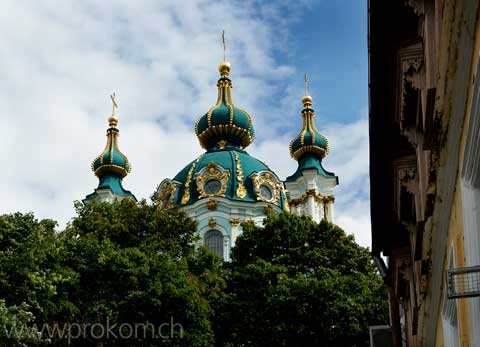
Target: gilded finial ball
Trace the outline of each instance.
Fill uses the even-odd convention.
[[[218,69],[219,71],[222,76],[229,75],[230,71],[230,63],[227,61],[223,61],[219,64]]]
[[[312,97],[308,95],[307,95],[302,98],[302,102],[305,107],[311,106],[312,104]]]
[[[118,122],[118,118],[114,115],[113,115],[108,118],[109,126],[112,127],[116,127]]]

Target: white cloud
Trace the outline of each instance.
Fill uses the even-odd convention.
[[[193,132],[194,121],[216,101],[216,67],[222,56],[219,33],[225,28],[234,85],[234,99],[241,107],[251,111],[259,139],[249,151],[265,161],[283,177],[292,173],[297,165],[288,155],[288,143],[298,122],[300,91],[293,90],[291,81],[297,74],[294,67],[278,63],[276,53],[289,53],[289,23],[308,1],[295,2],[283,1],[270,4],[253,1],[213,2],[204,0],[163,2],[153,0],[133,1],[89,1],[66,2],[56,1],[26,2],[5,0],[0,13],[0,119],[0,152],[3,164],[0,182],[0,212],[34,211],[39,218],[51,217],[64,224],[74,214],[72,202],[92,192],[98,182],[89,168],[91,160],[103,149],[105,142],[106,119],[110,112],[109,94],[116,90],[119,106],[120,147],[133,163],[133,171],[123,184],[140,198],[148,197],[163,178],[172,177],[202,151]],[[336,213],[339,223],[350,229],[366,230],[368,218],[363,223],[358,214],[369,217],[363,204],[359,211],[353,209],[355,199],[369,199],[359,192],[369,190],[355,185],[367,185],[367,129],[364,120],[346,125],[333,124],[325,126],[325,134],[330,135],[333,151],[326,161],[326,168],[337,173],[346,189],[339,188]],[[343,194],[349,202],[343,203]]]

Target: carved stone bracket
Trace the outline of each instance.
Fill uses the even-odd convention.
[[[409,167],[403,167],[399,169],[398,174],[400,180],[400,184],[406,188],[409,193],[413,194],[417,194],[418,192],[418,178],[416,174],[416,166],[413,166]]]
[[[413,154],[412,156],[402,157],[397,159],[393,161],[394,194],[394,207],[398,217],[400,220],[401,199],[401,195],[402,187],[406,189],[408,192],[416,197],[419,195],[419,187],[417,171],[417,162],[416,158]]]
[[[425,12],[425,7],[424,0],[405,0],[404,2],[406,6],[408,6],[412,8],[417,16],[420,16],[424,14]]]
[[[407,128],[411,126],[409,120],[416,118],[416,114],[406,114],[409,112],[416,112],[417,108],[415,104],[418,100],[417,96],[418,91],[422,89],[422,69],[424,62],[424,52],[422,42],[418,40],[398,50],[398,54],[397,58],[398,64],[398,69],[397,76],[399,76],[397,84],[397,120],[400,124],[401,128]]]

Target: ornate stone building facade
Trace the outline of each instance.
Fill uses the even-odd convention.
[[[464,298],[451,298],[452,284],[447,275],[452,269],[465,268],[467,272],[480,263],[479,175],[480,161],[479,139],[480,73],[479,69],[480,43],[479,3],[475,1],[433,0],[399,0],[393,1],[369,0],[370,161],[372,236],[372,253],[388,286],[391,311],[391,324],[394,346],[480,346],[480,307],[478,297]]]

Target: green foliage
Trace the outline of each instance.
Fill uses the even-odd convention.
[[[56,285],[64,279],[57,263],[57,256],[55,228],[56,223],[50,220],[36,220],[32,214],[15,213],[15,214],[0,216],[0,298],[5,299],[7,306],[19,304],[26,301],[36,317],[45,317],[45,311],[51,309],[51,300],[56,294]]]
[[[0,300],[0,341],[4,342],[8,342],[8,346],[15,347],[22,347],[35,344],[39,342],[38,332],[35,327],[30,327],[27,325],[34,320],[34,316],[29,310],[29,306],[25,303],[23,303],[18,306],[13,306],[7,307],[5,304],[5,300]]]
[[[210,307],[208,297],[216,295],[221,291],[211,286],[222,285],[223,278],[215,274],[221,263],[209,253],[195,251],[193,245],[196,239],[196,224],[183,213],[173,209],[165,211],[143,201],[137,204],[129,200],[114,203],[93,203],[85,205],[77,204],[77,215],[64,231],[55,233],[53,221],[38,221],[30,214],[17,214],[0,216],[0,298],[4,298],[10,310],[25,310],[21,324],[34,323],[43,330],[43,343],[50,337],[54,346],[96,346],[100,341],[103,346],[207,346],[213,345],[213,333],[209,319],[214,310]],[[118,328],[107,338],[94,339],[92,335],[99,336],[99,331],[88,330],[88,326],[97,323]],[[128,339],[118,338],[120,324],[144,324]],[[67,340],[68,329],[73,325],[87,327],[82,333],[80,339]],[[14,341],[25,342],[28,336],[18,335],[15,340],[8,339],[8,345]],[[163,340],[158,337],[161,324],[172,326],[162,329]],[[33,342],[29,339],[27,344],[33,346]],[[6,336],[0,336],[0,343]],[[6,319],[13,320],[5,314]],[[128,330],[122,335],[128,335]]]
[[[359,246],[339,228],[326,222],[318,224],[307,218],[286,214],[269,216],[263,228],[246,223],[234,249],[232,263],[226,263],[203,247],[195,251],[196,223],[177,209],[160,210],[155,204],[124,200],[113,203],[92,203],[76,206],[77,215],[63,231],[55,231],[56,223],[50,220],[36,220],[32,214],[18,213],[0,216],[0,330],[0,345],[21,346],[189,346],[363,346],[369,326],[387,323],[385,291],[367,250]],[[115,335],[97,339],[91,334],[99,331],[85,330],[81,338],[65,339],[72,324],[87,326],[97,323],[107,326],[116,326]],[[119,338],[119,326],[126,323],[132,325],[144,323],[135,338]],[[178,328],[162,332],[166,339],[152,338],[162,324],[176,324]]]
[[[77,282],[65,285],[60,291],[66,293],[72,308],[70,317],[64,314],[55,318],[59,320],[68,318],[68,322],[114,324],[120,325],[126,323],[132,326],[139,323],[150,324],[156,328],[149,328],[146,335],[142,332],[137,339],[112,339],[103,341],[104,346],[147,346],[160,344],[158,338],[152,338],[152,334],[158,334],[154,330],[164,323],[170,324],[172,320],[183,328],[181,337],[178,329],[161,344],[165,346],[208,346],[212,344],[213,336],[209,318],[211,310],[200,284],[208,288],[208,283],[203,284],[202,279],[194,276],[188,269],[189,260],[196,259],[193,244],[195,238],[196,224],[183,213],[173,209],[167,211],[159,209],[143,201],[138,204],[128,200],[112,203],[77,205],[77,216],[63,234],[64,242],[64,266],[77,273]],[[86,346],[86,341],[79,341],[79,346]]]
[[[388,323],[386,294],[382,281],[375,269],[368,251],[355,243],[353,236],[347,236],[340,228],[325,221],[318,224],[306,217],[299,217],[288,214],[270,215],[262,229],[249,222],[243,225],[243,234],[238,238],[233,252],[232,271],[228,283],[229,300],[224,302],[224,312],[229,315],[216,323],[217,345],[269,346],[367,346],[369,325],[384,324]]]

